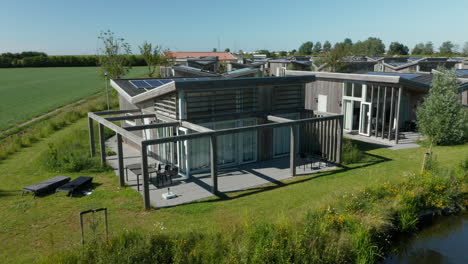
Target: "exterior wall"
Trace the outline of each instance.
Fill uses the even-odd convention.
[[[462,105],[468,106],[468,89],[465,90],[460,93],[461,99],[461,100]]]
[[[288,64],[288,63],[273,62],[269,62],[269,71],[270,75],[275,76],[277,76],[277,69],[280,68],[287,68]]]
[[[305,89],[305,108],[310,110],[317,111],[318,109],[317,101],[318,99],[318,95],[327,95],[327,112],[331,113],[340,114],[342,113],[342,108],[341,104],[343,87],[343,81],[335,80],[329,80],[316,78],[318,79],[315,82],[307,83]]]

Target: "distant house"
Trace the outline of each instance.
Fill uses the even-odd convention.
[[[223,73],[219,73],[183,65],[176,65],[172,67],[172,72],[171,77],[184,77],[199,78],[203,77],[216,78],[230,78],[251,77],[258,77],[261,73],[258,68],[245,68],[232,71],[228,71]]]
[[[166,56],[171,57],[177,59],[193,58],[210,57],[218,57],[218,60],[223,61],[235,61],[238,59],[229,52],[174,52],[170,51],[165,53]]]
[[[424,72],[430,72],[440,66],[449,69],[455,68],[455,66],[460,62],[451,60],[446,57],[386,57],[379,60],[375,66],[373,71],[382,72],[409,73]]]

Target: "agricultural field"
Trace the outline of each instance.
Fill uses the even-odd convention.
[[[68,248],[80,248],[80,230],[78,212],[93,208],[108,207],[109,213],[111,235],[134,229],[147,233],[156,231],[171,234],[190,231],[209,232],[220,230],[229,230],[238,225],[251,225],[260,221],[276,222],[288,218],[297,218],[306,211],[324,206],[333,198],[362,188],[388,182],[398,182],[408,177],[408,173],[415,173],[419,172],[423,155],[427,149],[419,148],[395,151],[363,143],[356,143],[365,154],[365,160],[339,169],[307,176],[300,176],[290,180],[242,192],[228,193],[226,198],[213,198],[176,207],[149,211],[144,210],[141,196],[131,188],[120,188],[115,171],[67,173],[50,171],[44,167],[44,163],[41,159],[49,148],[49,144],[72,137],[79,141],[78,135],[83,133],[86,142],[87,119],[82,119],[77,122],[13,154],[9,158],[0,161],[0,202],[2,206],[0,213],[0,239],[2,246],[0,257],[6,263],[30,263],[44,256],[59,253]],[[95,188],[90,196],[71,198],[62,195],[49,195],[33,199],[30,195],[20,196],[22,187],[50,178],[57,175],[65,175],[74,178],[81,175],[94,176]],[[434,152],[439,162],[445,166],[455,166],[468,156],[468,144],[456,146],[435,147]]]
[[[0,69],[0,131],[62,106],[76,101],[105,89],[103,80],[98,77],[98,67],[62,67],[58,68],[6,68]],[[142,77],[146,72],[146,67],[134,67],[127,77]]]

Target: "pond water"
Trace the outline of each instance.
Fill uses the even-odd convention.
[[[414,264],[417,263],[441,264],[450,263],[468,263],[468,214],[462,215],[437,217],[426,227],[422,227],[416,235],[402,239],[401,243],[396,250],[397,253],[391,254],[383,263],[387,264],[400,263]]]

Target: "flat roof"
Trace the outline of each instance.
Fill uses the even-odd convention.
[[[122,96],[131,103],[136,104],[173,92],[177,90],[194,88],[199,89],[242,87],[250,88],[257,85],[280,85],[298,83],[305,83],[315,81],[315,76],[311,75],[303,75],[301,76],[271,77],[254,77],[232,78],[208,78],[204,77],[196,78],[172,78],[168,79],[148,78],[118,79],[111,79],[111,86]]]

